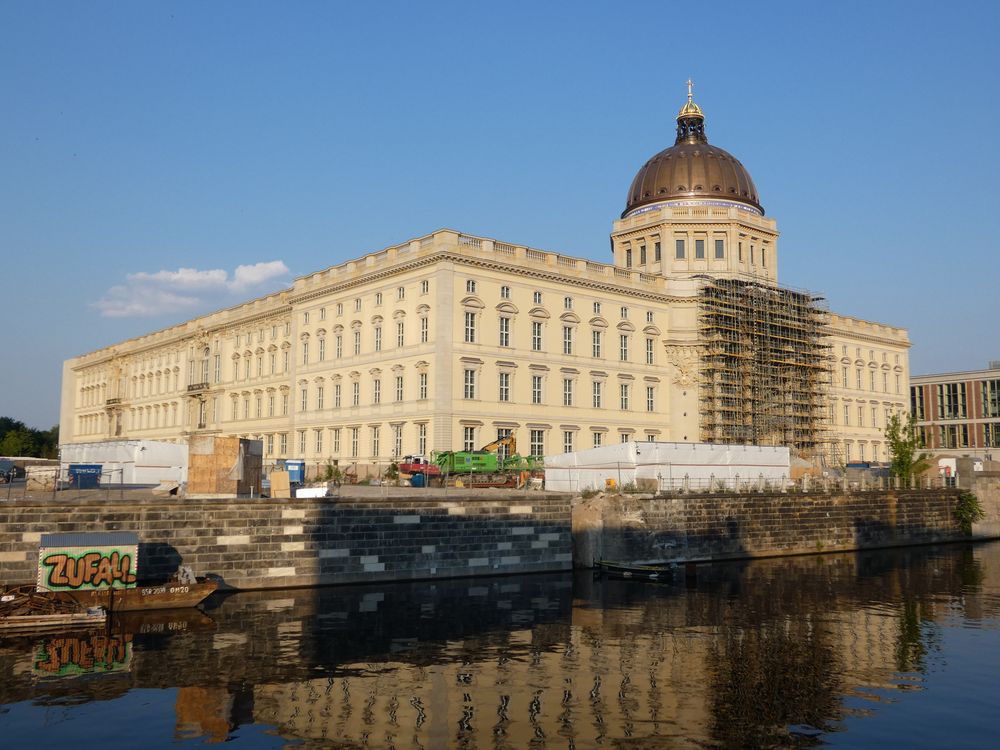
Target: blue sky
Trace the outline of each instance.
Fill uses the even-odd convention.
[[[711,142],[732,152],[752,173],[766,211],[779,222],[781,283],[823,293],[837,312],[909,328],[913,373],[980,368],[1000,356],[996,322],[1000,212],[992,205],[999,169],[996,29],[1000,28],[1000,2],[846,2],[735,3],[645,2],[364,3],[314,2],[39,3],[4,0],[0,4],[0,244],[4,273],[4,354],[0,355],[0,413],[43,429],[57,422],[62,360],[282,287],[294,277],[445,227],[598,260],[609,260],[608,234],[634,174],[649,156],[673,142],[674,119],[692,76]]]

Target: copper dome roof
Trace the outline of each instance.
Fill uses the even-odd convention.
[[[669,200],[690,199],[711,199],[732,201],[750,206],[763,214],[754,182],[745,167],[727,151],[708,144],[704,128],[704,116],[700,108],[693,102],[689,91],[688,100],[677,117],[677,137],[674,145],[660,152],[647,161],[636,175],[629,189],[626,207],[621,217],[642,206]]]

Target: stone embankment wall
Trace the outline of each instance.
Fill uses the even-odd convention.
[[[347,500],[185,500],[144,497],[123,502],[94,498],[66,504],[58,500],[26,500],[0,503],[0,583],[35,581],[39,540],[41,533],[127,530],[139,533],[139,577],[148,580],[170,576],[180,564],[191,566],[198,575],[214,574],[237,588],[261,588],[563,570],[571,568],[570,495],[550,493],[498,493],[496,499],[481,496],[429,499],[425,490],[418,497],[358,498]]]
[[[692,495],[664,498],[625,495],[583,500],[574,509],[574,553],[577,565],[587,567],[596,559],[637,562],[703,560],[825,552],[967,539],[953,516],[958,491],[932,491],[879,491],[838,494],[796,494]]]
[[[1000,538],[1000,472],[971,472],[967,474],[971,478],[966,487],[977,497],[984,512],[984,516],[979,523],[973,524],[973,536],[977,538]]]

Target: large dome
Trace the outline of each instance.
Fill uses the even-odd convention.
[[[677,137],[674,145],[660,152],[647,161],[636,175],[629,189],[623,217],[643,206],[667,201],[688,200],[713,200],[743,204],[763,214],[754,182],[742,163],[725,150],[708,144],[704,126],[704,116],[700,108],[693,102],[689,91],[688,100],[677,117]]]

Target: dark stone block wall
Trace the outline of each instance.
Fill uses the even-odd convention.
[[[703,560],[847,550],[967,539],[953,516],[958,492],[936,490],[932,491],[877,491],[846,494],[797,494],[691,495],[669,498],[618,496],[604,499],[599,509],[591,508],[591,519],[602,527],[590,547],[592,555],[619,561]],[[595,500],[587,500],[576,513],[585,512],[584,507]]]
[[[165,579],[181,564],[191,566],[197,575],[215,574],[231,587],[262,588],[564,570],[571,569],[570,495],[547,493],[502,493],[497,499],[449,494],[446,499],[428,499],[426,490],[418,496],[383,499],[319,500],[185,500],[144,497],[122,501],[90,499],[66,504],[56,501],[16,501],[0,503],[0,583],[35,581],[39,535],[54,532],[127,530],[139,533],[139,577],[145,580]]]

